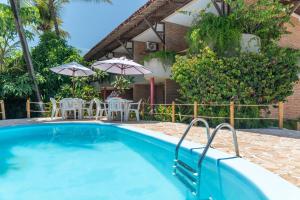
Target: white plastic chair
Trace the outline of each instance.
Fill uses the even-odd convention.
[[[74,98],[73,100],[73,104],[75,108],[76,111],[78,111],[78,118],[81,119],[83,118],[83,110],[85,103],[86,102],[82,99],[78,98]]]
[[[90,120],[91,119],[93,114],[93,106],[95,102],[94,99],[92,100],[88,103],[84,103],[83,107],[82,108],[83,116],[86,110],[87,113]]]
[[[55,116],[56,118],[58,114],[60,109],[59,108],[58,106],[57,108],[57,102],[54,98],[50,98],[50,101],[52,105],[51,119],[52,121]]]
[[[97,121],[100,116],[100,119],[103,115],[104,117],[104,113],[107,117],[108,115],[106,107],[106,104],[100,101],[99,99],[95,98],[93,100],[96,104],[96,115],[95,117]]]
[[[127,119],[132,111],[133,112],[134,112],[136,116],[137,121],[141,121],[140,120],[139,112],[142,100],[141,98],[137,103],[130,103],[129,106],[128,110],[128,114]]]
[[[80,106],[79,107],[77,100],[75,99],[69,98],[65,98],[60,101],[60,105],[62,117],[62,119],[65,119],[67,112],[73,111],[74,115],[74,119],[76,119],[77,111]],[[81,107],[80,109],[82,109]]]
[[[120,113],[121,119],[121,123],[123,120],[124,114],[123,103],[124,105],[124,100],[123,100],[119,98],[110,98],[108,101],[108,118],[109,120],[113,119],[113,114],[116,114]]]

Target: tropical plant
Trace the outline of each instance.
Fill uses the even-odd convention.
[[[10,108],[7,111],[7,118],[20,118],[25,116],[25,106],[24,102],[26,101],[26,97],[33,95],[32,85],[32,81],[29,76],[27,72],[23,57],[22,52],[18,51],[8,58],[10,59],[6,59],[6,64],[7,70],[0,72],[0,99],[6,99],[6,106]]]
[[[51,67],[55,67],[63,64],[75,61],[80,63],[85,64],[82,57],[80,55],[78,50],[71,46],[66,43],[68,42],[64,39],[56,36],[56,34],[52,32],[48,32],[40,36],[40,41],[38,45],[32,49],[32,56],[35,68],[37,72],[37,76],[40,88],[43,94],[43,99],[47,100],[51,97],[55,96],[61,86],[65,84],[71,84],[71,78],[66,76],[56,74],[49,70]]]
[[[207,46],[213,49],[219,56],[231,56],[239,53],[241,37],[242,33],[254,34],[260,37],[263,46],[276,41],[280,39],[281,35],[287,33],[286,26],[282,26],[286,23],[289,23],[292,6],[284,5],[278,0],[274,1],[264,0],[259,0],[251,4],[247,3],[243,0],[225,0],[230,6],[232,11],[228,15],[220,16],[215,15],[204,10],[201,10],[197,19],[196,19],[187,36],[187,40],[189,44],[190,53],[195,53],[196,54],[202,49]]]
[[[128,78],[122,75],[120,76],[116,76],[114,81],[112,83],[113,87],[120,93],[118,94],[124,94],[126,90],[130,89],[130,84],[132,84],[133,80],[133,79],[128,77]]]
[[[40,30],[44,32],[50,31],[54,30],[57,36],[62,37],[67,37],[68,33],[65,31],[61,29],[62,19],[60,18],[60,14],[62,10],[63,6],[70,2],[72,0],[22,0],[25,1],[30,2],[30,3],[38,8],[40,15],[40,24],[38,28]],[[83,0],[81,1],[92,2],[100,2],[111,3],[111,0]]]
[[[76,82],[75,92],[74,93],[77,98],[81,98],[85,100],[91,100],[96,97],[99,98],[99,94],[97,92],[94,87],[90,86],[87,82],[81,79]],[[73,89],[71,85],[69,84],[64,84],[66,85],[62,85],[55,96],[56,99],[69,98],[73,98]]]
[[[271,42],[279,40],[282,35],[287,33],[286,26],[283,25],[286,23],[290,23],[290,16],[293,12],[292,11],[292,5],[285,5],[279,0],[269,1],[271,0],[259,0],[254,3],[247,3],[243,0],[227,0],[233,11],[230,15],[233,21],[233,23],[239,27],[243,33],[248,33],[258,35],[261,39],[264,46]]]
[[[250,103],[263,104],[272,103],[285,100],[287,96],[292,94],[294,84],[298,79],[299,66],[298,65],[299,52],[294,50],[276,47],[277,46],[270,46],[265,48],[262,53],[244,53],[239,56],[227,58],[228,57],[218,57],[217,54],[208,48],[203,49],[201,53],[196,56],[191,57],[183,56],[178,56],[176,62],[172,68],[173,78],[180,86],[180,91],[184,98],[190,102],[196,101],[205,103],[218,102],[220,103],[234,100],[240,103]]]
[[[16,30],[17,30],[22,48],[23,52],[23,54],[26,64],[28,72],[29,75],[32,81],[34,90],[35,91],[35,95],[37,99],[37,101],[41,102],[41,96],[39,88],[36,80],[34,68],[33,66],[31,57],[24,29],[22,20],[20,16],[20,2],[17,0],[10,0],[10,4],[15,21]],[[40,107],[41,110],[44,110],[42,109],[44,108]]]
[[[3,70],[8,70],[7,67],[8,63],[10,63],[9,60],[16,54],[17,54],[20,42],[19,41],[17,37],[18,37],[18,33],[16,29],[14,18],[11,8],[8,5],[4,4],[0,4],[0,72],[5,71]],[[34,26],[37,22],[37,13],[35,9],[31,7],[27,7],[25,8],[21,8],[20,10],[20,14],[23,20],[23,23],[25,27],[30,27]],[[28,39],[32,39],[34,34],[27,29],[25,29],[25,34]]]
[[[176,52],[172,51],[158,51],[151,53],[147,55],[143,58],[143,61],[150,61],[152,59],[158,59],[162,62],[168,65],[172,65],[175,61]]]
[[[188,41],[189,45],[190,53],[198,53],[200,49],[208,45],[208,46],[221,55],[229,55],[236,54],[239,50],[240,46],[240,42],[242,31],[234,22],[231,16],[217,16],[211,13],[201,12],[198,20],[188,32]]]

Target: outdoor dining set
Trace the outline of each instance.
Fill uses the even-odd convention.
[[[116,97],[112,97],[104,101],[100,101],[99,99],[95,98],[92,100],[87,102],[79,98],[64,98],[58,102],[53,98],[50,99],[52,105],[52,109],[51,118],[57,117],[60,112],[62,119],[65,119],[72,114],[75,119],[83,119],[85,114],[87,114],[89,118],[95,117],[96,120],[106,115],[109,121],[119,116],[121,121],[128,121],[129,117],[131,113],[134,113],[138,122],[140,120],[139,116],[139,112],[141,104],[141,100],[138,102],[133,102],[132,100],[128,100]],[[122,76],[127,75],[143,75],[152,73],[149,69],[135,62],[124,57],[119,58],[114,58],[107,60],[98,61],[93,64],[90,69],[76,62],[67,63],[57,67],[50,68],[51,71],[58,74],[72,77],[72,82],[73,88],[72,92],[74,97],[75,97],[75,77],[84,77],[91,76],[97,73],[91,69],[94,69],[95,69],[114,74],[118,74]]]
[[[104,102],[96,98],[90,101],[85,101],[79,98],[64,98],[58,102],[53,98],[50,99],[52,105],[52,109],[51,118],[58,117],[59,113],[64,121],[68,116],[72,116],[76,119],[84,119],[86,113],[89,119],[95,118],[97,120],[105,116],[106,116],[108,120],[112,120],[119,116],[121,121],[128,121],[129,117],[131,113],[135,113],[136,119],[138,121],[140,120],[139,113],[140,108],[142,100],[135,103],[131,100],[128,100],[117,97],[113,97],[115,98],[110,98],[105,101]]]

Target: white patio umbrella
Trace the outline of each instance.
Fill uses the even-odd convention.
[[[88,68],[83,66],[80,64],[76,62],[72,62],[56,67],[50,69],[50,70],[58,74],[66,75],[68,76],[72,76],[73,78],[72,83],[73,81],[73,95],[74,97],[75,87],[75,82],[74,77],[84,77],[92,75],[96,74],[95,73],[95,72]]]
[[[113,58],[109,60],[99,61],[95,62],[92,66],[92,68],[96,69],[100,69],[100,70],[115,74],[128,75],[141,75],[153,73],[150,70],[143,66],[131,60],[126,59],[125,57],[120,57],[122,58]]]

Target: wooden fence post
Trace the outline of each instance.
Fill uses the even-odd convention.
[[[297,131],[300,131],[300,122],[297,122]]]
[[[235,121],[234,116],[235,115],[234,112],[234,103],[232,100],[230,103],[230,125],[234,128],[235,125]]]
[[[194,101],[194,118],[195,120],[198,116],[198,105],[197,101]]]
[[[175,123],[175,103],[173,100],[172,105],[172,123]]]
[[[281,130],[283,127],[284,110],[284,104],[283,102],[279,102],[278,105],[278,123],[279,123],[278,125]]]
[[[31,110],[30,105],[30,98],[28,98],[26,102],[26,106],[27,118],[28,118],[32,117],[30,115],[30,108]]]
[[[1,106],[0,104],[1,108],[1,110],[0,108],[2,115],[2,119],[5,120],[6,119],[6,115],[5,108],[4,101],[0,101]]]

